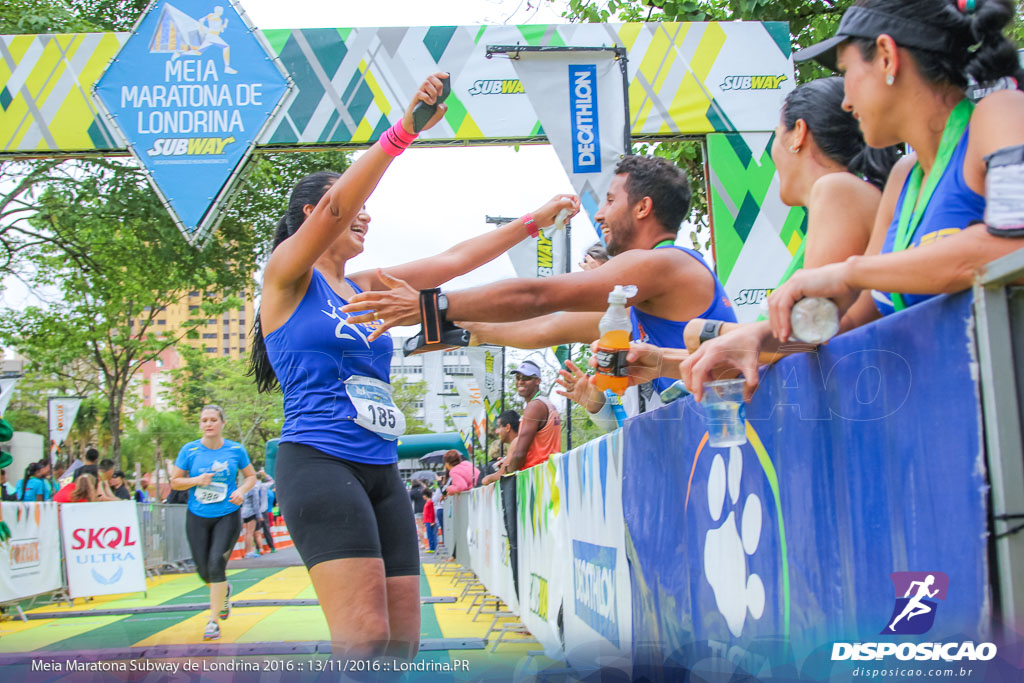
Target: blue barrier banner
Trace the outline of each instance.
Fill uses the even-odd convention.
[[[632,587],[634,674],[670,679],[679,668],[699,672],[733,670],[754,675],[819,680],[855,676],[863,643],[991,642],[986,539],[986,485],[978,384],[974,373],[970,293],[935,299],[842,336],[813,353],[789,357],[767,370],[747,414],[748,444],[726,448],[710,447],[700,406],[689,398],[625,423],[622,496]],[[871,665],[906,664],[901,658],[887,655]],[[932,668],[936,661],[914,662],[917,668]]]

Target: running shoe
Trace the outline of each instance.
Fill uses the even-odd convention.
[[[243,555],[243,559],[252,559],[260,557],[257,553],[253,552]]]
[[[230,597],[231,595],[231,586],[228,582],[226,595],[221,609],[219,613],[220,620],[225,620],[230,617],[231,609]]]
[[[203,635],[203,640],[215,640],[220,639],[220,629],[218,623],[212,620],[210,620],[206,626]]]

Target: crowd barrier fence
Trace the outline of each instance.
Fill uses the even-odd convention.
[[[500,510],[509,504],[494,485],[456,496],[445,508],[458,561],[473,570],[488,589],[509,604],[548,653],[573,665],[610,667],[655,680],[670,678],[682,668],[721,670],[722,663],[748,674],[826,680],[856,664],[831,659],[836,642],[876,642],[904,604],[906,581],[931,575],[939,589],[930,614],[913,624],[927,641],[1013,639],[1004,613],[993,614],[993,587],[1005,583],[1002,566],[990,567],[989,487],[971,292],[932,300],[837,338],[817,351],[790,357],[764,371],[761,386],[747,410],[747,445],[724,448],[710,447],[700,407],[689,398],[629,420],[619,430],[515,475],[515,549]],[[989,664],[1019,674],[1008,654]],[[512,588],[512,563],[518,563],[518,594]],[[1000,483],[1018,489],[1024,481]]]

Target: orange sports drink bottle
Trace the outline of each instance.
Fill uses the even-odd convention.
[[[624,393],[629,383],[627,356],[630,341],[631,321],[625,307],[627,296],[626,287],[616,284],[608,298],[608,309],[600,321],[599,328],[601,335],[596,353],[597,365],[594,381],[595,386],[602,390],[609,390],[620,395]]]

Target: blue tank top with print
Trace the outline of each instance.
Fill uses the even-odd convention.
[[[973,191],[967,184],[964,178],[963,167],[968,145],[970,128],[968,126],[936,188],[908,247],[912,248],[930,243],[961,231],[972,224],[983,221],[986,203],[985,197]],[[894,212],[893,220],[889,227],[882,250],[883,254],[892,252],[898,228],[900,215],[906,196],[910,176],[908,175]],[[890,293],[873,290],[872,295],[877,308],[884,317],[895,312]],[[902,294],[903,301],[908,308],[929,299],[935,295]]]
[[[652,344],[664,348],[685,348],[684,330],[688,321],[672,321],[642,312],[635,306],[630,308],[632,324],[632,341]],[[698,252],[687,248],[675,245],[666,245],[658,248],[670,248],[679,249],[698,261],[713,277],[715,285],[713,300],[705,312],[695,317],[699,318],[732,322],[737,321],[731,302],[720,281]],[[659,377],[653,381],[654,387],[659,393],[676,381],[666,377]]]
[[[281,442],[292,442],[310,446],[330,455],[351,461],[370,464],[389,464],[397,462],[397,441],[386,439],[355,423],[356,410],[349,398],[344,382],[354,375],[366,377],[389,383],[393,344],[390,335],[386,333],[370,344],[366,339],[376,326],[367,324],[349,324],[340,309],[348,302],[331,288],[321,273],[315,269],[304,298],[286,323],[265,337],[268,357],[283,390],[285,423],[281,435]],[[345,279],[356,292],[362,292],[351,280]]]

